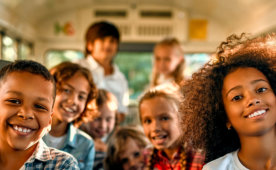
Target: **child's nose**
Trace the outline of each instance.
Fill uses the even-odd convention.
[[[76,104],[78,100],[78,95],[74,93],[70,95],[68,99],[68,102],[71,104]]]
[[[17,114],[17,116],[25,120],[32,119],[34,118],[34,115],[30,109],[25,110],[27,109],[21,109]]]
[[[247,107],[249,107],[260,104],[261,102],[261,100],[254,94],[249,94],[247,102]]]
[[[151,129],[156,132],[160,131],[161,130],[161,126],[159,122],[157,121],[153,121]]]

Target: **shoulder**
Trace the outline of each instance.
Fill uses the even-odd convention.
[[[88,134],[81,130],[77,128],[76,127],[76,132],[75,137],[77,140],[79,144],[84,145],[94,146],[94,142],[93,140]]]
[[[126,81],[126,79],[123,73],[120,71],[119,67],[115,64],[113,64],[114,71],[113,75],[117,77],[118,79],[122,79],[122,80]]]
[[[79,169],[78,167],[78,163],[76,159],[70,154],[63,151],[58,150],[54,148],[49,148],[50,154],[52,158],[49,163],[50,164],[55,165],[55,168],[62,169]]]
[[[203,170],[230,170],[230,169],[232,170],[233,168],[234,161],[233,156],[236,151],[234,152],[232,152],[225,155],[210,162],[205,165],[204,164]]]

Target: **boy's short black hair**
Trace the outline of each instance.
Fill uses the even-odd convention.
[[[39,63],[31,60],[18,60],[14,62],[12,62],[3,67],[0,71],[0,81],[1,81],[9,75],[10,73],[15,72],[28,72],[33,74],[42,76],[45,80],[50,81],[53,85],[53,98],[55,102],[56,89],[55,86],[55,82],[52,76],[46,67]]]
[[[119,44],[120,38],[120,34],[118,28],[113,24],[109,22],[105,21],[101,21],[99,22],[93,23],[93,24],[89,26],[86,32],[85,37],[86,45],[88,42],[92,42],[93,43],[96,39],[101,38],[103,38],[109,36],[114,37],[118,42]],[[90,53],[89,52],[87,48],[86,49],[86,54]]]

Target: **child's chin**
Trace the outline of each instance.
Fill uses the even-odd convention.
[[[21,142],[16,142],[16,143],[14,142],[10,143],[10,145],[14,150],[21,151],[31,149],[35,147],[36,147],[38,141],[30,141],[32,142],[28,141],[23,141]]]

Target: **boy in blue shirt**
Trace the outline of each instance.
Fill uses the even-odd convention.
[[[45,67],[38,63],[33,61],[26,61],[22,60],[9,64],[0,70],[0,106],[1,110],[0,117],[0,167],[4,169],[63,169],[78,169],[76,160],[70,155],[64,152],[51,148],[47,147],[45,143],[40,139],[50,130],[52,119],[52,112],[55,96],[55,84],[53,78]]]

